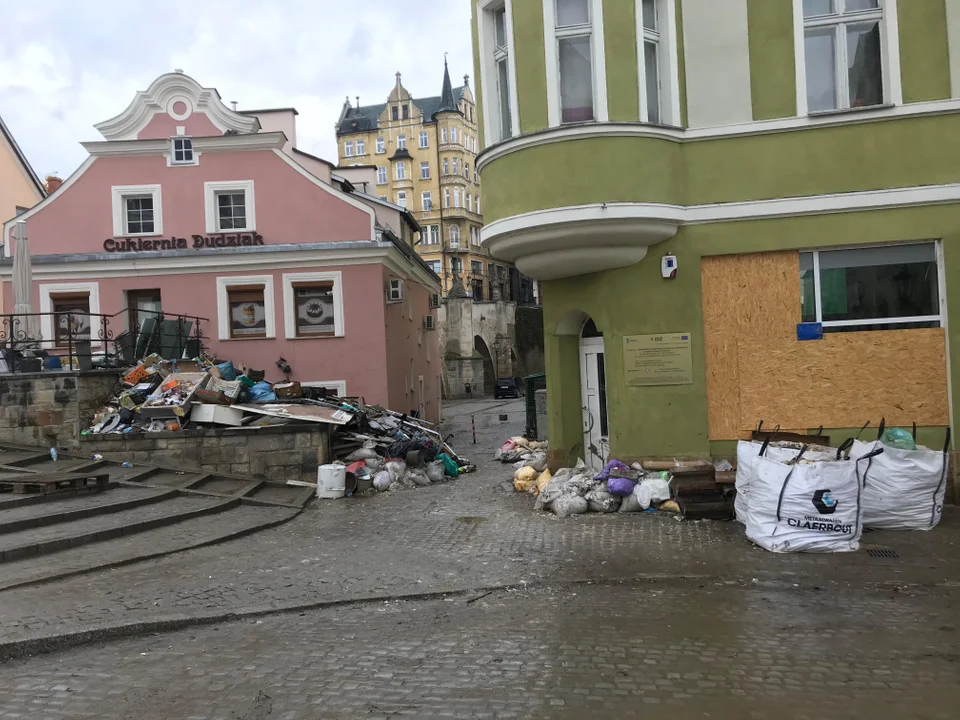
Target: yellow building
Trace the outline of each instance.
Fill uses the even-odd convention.
[[[445,295],[453,289],[455,278],[459,278],[465,291],[478,300],[500,299],[516,300],[519,278],[510,264],[494,260],[480,244],[480,231],[483,224],[481,190],[475,159],[479,149],[477,110],[467,75],[462,86],[453,88],[445,62],[441,96],[414,98],[402,85],[400,72],[386,103],[367,106],[354,105],[347,99],[337,125],[339,165],[344,168],[356,165],[376,167],[375,194],[380,198],[409,209],[422,227],[416,249],[441,278]]]

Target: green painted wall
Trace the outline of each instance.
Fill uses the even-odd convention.
[[[477,116],[478,138],[481,149],[486,147],[484,128],[485,124],[482,120],[483,116],[483,105],[480,58],[478,50],[479,46],[478,11],[476,2],[471,2],[471,30],[472,44],[474,51],[473,57],[474,69],[474,81],[473,85]]]
[[[790,0],[748,0],[747,10],[748,14],[749,42],[753,116],[754,121],[796,116],[796,92],[793,7]]]
[[[639,87],[635,3],[631,0],[603,0],[603,21],[608,115],[610,121],[639,121]]]
[[[728,454],[733,444],[708,441],[700,272],[700,258],[710,255],[942,238],[944,242],[948,314],[960,319],[960,205],[939,206],[682,227],[674,239],[651,248],[645,261],[627,268],[543,283],[546,372],[557,379],[548,385],[551,443],[554,449],[570,452],[582,432],[579,392],[579,357],[569,336],[556,336],[557,324],[569,313],[586,312],[604,333],[611,451],[616,456]],[[622,338],[625,334],[690,331],[694,338],[694,385],[629,389],[623,382]],[[679,273],[675,280],[663,280],[659,273],[659,257],[669,252],[678,255]],[[923,429],[920,441],[932,447],[943,446],[943,429]],[[952,332],[947,339],[950,356],[960,358],[960,334]],[[953,363],[950,372],[952,387],[960,387],[960,363]],[[830,431],[842,441],[846,436],[843,430]],[[559,393],[565,400],[555,403],[553,393]],[[952,413],[960,411],[956,396]],[[554,447],[554,437],[563,443]]]
[[[606,136],[527,147],[491,161],[483,170],[486,223],[524,212],[596,202],[663,202],[684,205],[740,201],[960,182],[960,143],[948,142],[944,138],[960,136],[960,115],[948,115],[907,118],[867,124],[860,123],[749,136],[696,140]]]
[[[945,99],[951,98],[951,87],[948,38],[946,27],[946,6],[944,0],[910,0],[897,3],[900,45],[900,52],[903,98],[906,103]]]
[[[685,128],[688,126],[687,109],[687,100],[685,70],[685,62],[683,28],[683,15],[682,0],[676,0],[676,12],[678,64],[678,70],[680,94],[681,126]]]
[[[517,84],[519,111],[520,133],[525,134],[548,128],[546,77],[544,46],[543,8],[541,3],[521,0],[512,3],[513,17],[515,63],[517,70]]]

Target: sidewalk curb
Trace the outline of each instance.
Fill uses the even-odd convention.
[[[303,511],[290,507],[294,512],[288,517],[259,524],[226,534],[216,538],[168,550],[140,555],[133,557],[39,578],[14,582],[10,584],[0,585],[0,593],[15,589],[40,585],[86,574],[113,569],[178,553],[231,541],[264,530],[268,530],[290,521],[299,515]],[[0,661],[2,661],[2,652],[0,652]],[[4,646],[0,642],[0,650]]]

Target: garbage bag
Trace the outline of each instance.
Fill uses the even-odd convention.
[[[616,512],[619,508],[621,504],[621,498],[611,494],[605,490],[597,489],[587,494],[585,498],[588,503],[588,507],[590,511],[604,513]]]
[[[432,483],[423,468],[408,468],[406,475],[407,480],[418,486],[426,486]]]
[[[384,470],[390,474],[391,478],[394,483],[398,482],[406,473],[406,462],[399,460],[393,460],[385,463]]]
[[[258,403],[277,401],[277,397],[273,391],[272,386],[266,382],[262,381],[254,384],[248,391],[249,397],[251,402]]]
[[[623,471],[629,471],[629,468],[621,462],[617,460],[610,460],[601,472],[594,477],[595,480],[601,481],[605,481],[609,479],[611,471],[615,469]]]
[[[441,453],[436,456],[437,460],[443,463],[444,471],[448,477],[455,478],[459,476],[459,469],[457,463],[452,457],[445,453]]]
[[[352,452],[344,459],[346,463],[351,463],[362,460],[375,459],[379,457],[377,453],[373,450],[364,448],[360,448]]]
[[[539,473],[541,473],[547,469],[547,457],[545,452],[538,451],[533,453],[526,459],[526,463],[534,468]]]
[[[680,513],[680,508],[677,502],[669,500],[660,504],[657,508],[659,511],[668,512],[676,514]]]
[[[912,451],[888,446],[883,441],[871,443],[855,442],[851,452],[851,458],[864,456],[882,446],[883,453],[870,459],[867,470],[861,469],[866,476],[862,494],[863,524],[867,528],[929,530],[939,523],[942,516],[949,466],[948,456],[949,436],[942,452],[919,446]]]
[[[625,497],[632,494],[636,483],[628,478],[610,477],[607,482],[607,491],[611,494],[617,496]]]
[[[536,484],[533,490],[535,495],[539,495],[549,484],[552,480],[552,476],[549,469],[546,469],[537,479]]]
[[[550,503],[549,508],[553,513],[559,517],[565,517],[569,515],[586,513],[588,509],[588,501],[584,498],[577,495],[566,494],[560,497]]]
[[[232,381],[236,380],[236,372],[232,361],[226,361],[217,365],[220,374],[220,378],[225,381]]]
[[[438,460],[426,465],[425,472],[432,483],[437,483],[441,482],[445,479],[446,475],[443,461]]]
[[[623,497],[619,510],[620,513],[633,512],[640,512],[643,510],[635,493],[633,491],[630,495]]]
[[[913,436],[910,432],[900,428],[889,428],[884,431],[880,440],[884,446],[901,450],[916,450],[917,446]]]
[[[570,493],[568,482],[569,478],[558,478],[555,476],[547,486],[541,490],[534,504],[534,509],[538,511],[544,510],[551,503],[558,498]]]
[[[535,486],[537,478],[539,474],[533,467],[526,466],[516,471],[513,482],[516,492],[527,492]]]
[[[379,491],[384,491],[388,490],[393,482],[393,480],[390,473],[386,471],[381,471],[375,475],[373,482],[374,488]]]
[[[670,495],[669,484],[664,480],[660,478],[649,478],[637,484],[634,491],[641,509],[644,510],[648,509],[652,504],[661,502],[670,499]]]
[[[844,552],[857,550],[862,532],[862,514],[861,491],[862,483],[869,483],[869,476],[863,475],[869,466],[869,453],[860,458],[789,464],[761,456],[756,459],[750,483],[750,497],[747,511],[746,534],[757,545],[774,552]],[[871,452],[883,452],[882,448]]]

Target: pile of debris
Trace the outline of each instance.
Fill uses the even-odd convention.
[[[340,428],[332,440],[331,451],[337,463],[346,465],[346,486],[348,495],[366,495],[381,491],[407,489],[443,482],[476,470],[475,466],[457,454],[446,438],[429,422],[377,406],[365,405],[353,408],[354,416],[348,424]]]
[[[110,401],[98,410],[84,435],[142,432],[177,431],[187,428],[267,426],[280,425],[297,420],[342,426],[354,419],[355,407],[321,388],[302,387],[298,382],[268,383],[262,371],[235,367],[231,361],[219,362],[205,358],[190,360],[168,360],[152,355],[124,371]]]
[[[581,459],[574,468],[563,468],[554,473],[547,467],[546,443],[534,443],[522,438],[512,438],[495,453],[502,462],[515,462],[514,490],[535,495],[535,510],[549,511],[560,517],[591,512],[670,512],[688,519],[732,519],[734,514],[731,465],[725,461],[715,465],[707,461],[652,461],[630,465],[611,459],[599,473],[587,468]]]

